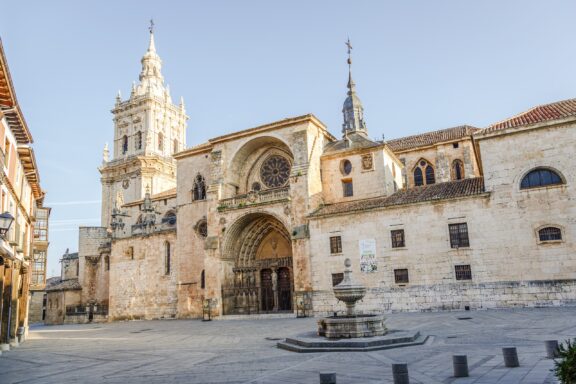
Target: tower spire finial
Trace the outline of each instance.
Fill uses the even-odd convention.
[[[150,34],[153,34],[154,30],[154,25],[155,25],[153,20],[151,17],[150,21],[150,25],[149,28]]]
[[[352,63],[351,55],[352,47],[349,37],[345,43],[347,49],[348,57],[347,61],[349,69],[349,77],[347,86],[348,90],[347,94],[348,96],[345,101],[342,112],[344,117],[343,130],[344,137],[347,137],[347,133],[356,132],[366,133],[366,125],[364,121],[362,104],[356,93],[355,84],[352,78],[352,71],[351,67]]]
[[[346,43],[348,56],[347,62],[349,67],[349,78],[347,86],[349,90],[348,95],[349,95],[353,92],[355,92],[355,84],[352,78],[352,74],[351,65],[352,65],[351,52],[353,48],[350,41],[349,36]]]

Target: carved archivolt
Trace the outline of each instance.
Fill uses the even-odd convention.
[[[266,214],[250,214],[235,222],[227,232],[227,234],[223,249],[223,258],[234,259],[236,267],[247,267],[252,265],[256,259],[269,258],[284,258],[292,256],[290,235],[284,224],[274,217]]]

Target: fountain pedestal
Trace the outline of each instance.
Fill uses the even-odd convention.
[[[324,318],[318,321],[318,335],[330,338],[355,338],[380,336],[385,335],[387,331],[384,325],[384,315],[363,315],[365,316],[347,317],[343,316],[339,317],[332,317]]]
[[[366,292],[366,288],[361,284],[355,281],[352,276],[351,263],[350,259],[345,259],[345,265],[344,278],[340,284],[336,285],[333,289],[335,297],[346,304],[347,312],[345,316],[335,316],[324,318],[318,321],[318,335],[330,338],[352,338],[382,336],[387,333],[385,328],[383,315],[360,315],[356,313],[355,306],[357,301],[363,298]]]

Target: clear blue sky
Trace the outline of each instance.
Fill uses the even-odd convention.
[[[352,1],[92,1],[5,1],[0,14],[0,31],[20,104],[33,134],[43,188],[48,192],[46,203],[52,208],[48,275],[59,273],[58,259],[67,247],[77,251],[77,225],[99,225],[100,209],[99,167],[104,142],[112,142],[113,130],[111,110],[117,90],[129,96],[131,82],[137,79],[148,40],[148,20],[153,17],[156,24],[156,46],[164,64],[163,73],[176,101],[183,95],[190,118],[188,125],[188,147],[214,136],[301,114],[314,113],[339,137],[342,103],[345,97],[347,75],[345,41],[349,35],[353,44],[354,76],[371,136],[392,138],[464,124],[483,127],[536,105],[576,96],[576,1],[485,0],[481,1]]]

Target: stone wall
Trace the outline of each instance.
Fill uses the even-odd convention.
[[[28,324],[43,323],[44,299],[45,291],[30,291],[30,295],[28,317]]]
[[[367,313],[406,311],[427,311],[450,310],[509,308],[520,307],[535,307],[576,305],[576,279],[568,280],[505,281],[475,284],[452,283],[429,285],[412,285],[404,287],[393,287],[371,288],[367,290],[366,296],[358,306],[360,311]],[[315,315],[327,315],[337,311],[341,313],[345,311],[345,306],[334,298],[332,291],[315,291],[313,297]]]
[[[171,230],[144,236],[136,236],[125,239],[117,239],[112,242],[112,250],[110,259],[109,286],[109,320],[172,318],[176,316],[177,302],[177,249],[174,245],[176,238],[175,230]],[[167,241],[171,244],[171,266],[169,274],[165,274],[165,245]]]
[[[109,243],[110,238],[105,227],[79,227],[79,257],[80,269],[79,282],[82,287],[82,303],[96,302],[107,305],[108,301],[109,272],[105,257],[109,254],[102,254],[102,247]]]
[[[435,170],[435,178],[437,183],[449,181],[453,178],[451,166],[454,160],[461,160],[464,165],[464,178],[477,177],[481,175],[480,168],[476,157],[475,148],[470,138],[464,138],[461,140],[448,143],[441,143],[426,147],[421,147],[396,153],[399,158],[404,161],[405,167],[402,171],[406,178],[408,188],[412,188],[415,186],[413,172],[419,161],[423,159],[432,164]],[[458,144],[458,148],[454,148],[454,144]]]
[[[343,201],[356,200],[389,195],[402,187],[402,165],[397,158],[384,147],[373,148],[352,150],[334,154],[327,154],[322,157],[322,173],[323,199],[325,203],[335,203]],[[353,196],[343,197],[343,184],[344,180],[353,182]],[[342,172],[342,164],[346,159],[352,163],[352,171],[347,175]]]
[[[344,258],[351,257],[356,277],[370,289],[368,295],[360,307],[364,310],[403,310],[459,308],[465,305],[480,307],[547,305],[573,303],[576,297],[576,208],[573,203],[576,199],[574,184],[576,180],[573,151],[576,146],[575,126],[549,127],[479,140],[483,160],[487,193],[466,198],[412,204],[314,219],[311,223],[311,250],[313,269],[312,277],[318,311],[329,311],[331,297],[320,292],[331,292],[332,274],[342,272]],[[566,184],[526,190],[520,190],[520,180],[529,170],[541,166],[553,168],[563,174]],[[360,242],[366,239],[375,240],[377,270],[371,273],[360,273]],[[451,248],[448,225],[466,222],[470,243],[469,247]],[[548,224],[562,228],[562,241],[539,242],[538,229]],[[391,230],[404,229],[405,247],[393,248],[391,242]],[[455,269],[459,265],[470,265],[472,280],[456,280]],[[331,236],[342,236],[342,253],[331,255],[329,242]],[[396,283],[394,269],[408,269],[408,283]]]

